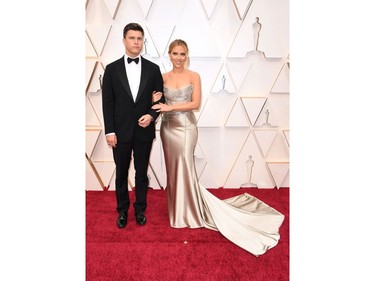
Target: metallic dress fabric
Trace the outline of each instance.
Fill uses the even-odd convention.
[[[277,245],[280,238],[279,229],[284,220],[284,215],[260,200],[246,193],[223,200],[217,198],[199,183],[195,168],[194,155],[194,150],[197,142],[198,134],[195,115],[193,111],[179,112],[163,112],[160,130],[165,160],[167,175],[167,183],[166,188],[170,226],[176,228],[198,228],[203,227],[218,231],[232,242],[256,256],[263,254],[269,249]],[[164,94],[167,104],[185,103],[191,101],[193,89],[193,85],[187,85],[178,89],[164,87]]]

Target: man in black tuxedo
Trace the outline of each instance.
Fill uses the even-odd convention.
[[[159,114],[151,108],[153,104],[152,95],[154,91],[163,91],[163,81],[159,66],[143,58],[140,54],[143,48],[144,36],[143,28],[138,23],[129,23],[123,29],[123,43],[125,47],[125,55],[119,59],[107,65],[103,76],[102,95],[103,112],[106,140],[113,151],[113,155],[116,166],[116,175],[115,184],[118,216],[117,221],[117,226],[122,229],[126,226],[128,218],[128,211],[130,204],[128,189],[128,172],[133,152],[135,174],[135,201],[133,205],[137,224],[142,225],[146,223],[145,211],[147,206],[146,196],[149,183],[147,172],[152,144],[155,137],[155,121]]]

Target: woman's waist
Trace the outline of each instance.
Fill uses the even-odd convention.
[[[193,111],[172,111],[168,112],[164,112],[162,115],[162,120],[166,120],[178,118],[187,118],[193,122],[197,122],[196,121],[195,115]]]

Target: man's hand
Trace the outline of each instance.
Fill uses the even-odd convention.
[[[111,135],[107,135],[106,138],[107,143],[109,147],[114,148],[116,147],[117,143],[117,138],[115,134]]]
[[[150,125],[150,124],[152,120],[152,116],[150,114],[146,114],[142,116],[138,121],[139,126],[143,127],[144,128],[145,128]]]

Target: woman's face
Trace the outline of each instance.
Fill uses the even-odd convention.
[[[173,48],[169,55],[171,61],[173,65],[173,67],[178,68],[184,67],[185,64],[187,60],[187,55],[186,50],[183,46],[179,45]]]

